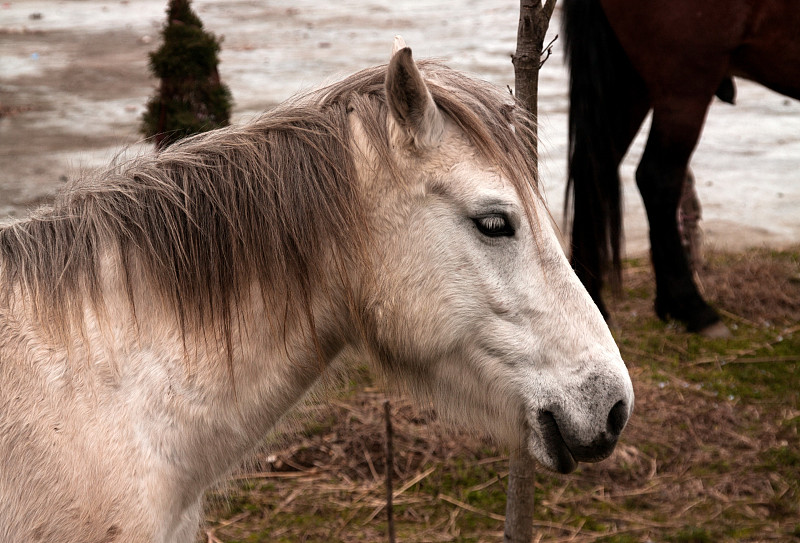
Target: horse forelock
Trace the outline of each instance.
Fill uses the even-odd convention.
[[[230,354],[232,318],[255,282],[267,305],[280,298],[288,311],[304,312],[313,331],[310,298],[329,287],[319,283],[331,273],[331,263],[345,282],[348,268],[367,264],[369,231],[359,183],[348,116],[357,115],[383,166],[402,176],[394,160],[384,92],[385,65],[364,70],[342,81],[287,102],[245,126],[225,128],[183,140],[155,155],[135,158],[105,172],[76,181],[58,196],[52,207],[42,209],[29,218],[0,229],[0,269],[4,306],[21,294],[47,331],[68,342],[84,317],[85,303],[103,307],[103,257],[111,252],[119,263],[129,301],[135,306],[135,282],[148,286],[177,313],[181,328],[212,326],[217,338],[225,342]],[[517,189],[527,210],[531,209],[536,186],[531,148],[532,121],[500,90],[431,61],[419,62],[436,103],[464,132],[488,162],[499,167]]]

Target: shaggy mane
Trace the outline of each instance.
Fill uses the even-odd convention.
[[[271,292],[285,293],[287,306],[301,308],[310,320],[309,297],[329,265],[320,258],[332,247],[339,272],[366,263],[368,228],[356,174],[356,160],[348,116],[355,113],[384,165],[399,174],[393,159],[384,90],[385,65],[359,72],[342,81],[287,102],[246,126],[223,128],[180,141],[157,154],[139,157],[106,172],[76,181],[59,195],[54,204],[0,230],[0,293],[6,306],[21,293],[46,329],[66,341],[83,318],[85,301],[102,308],[101,259],[109,250],[119,255],[131,303],[134,297],[131,270],[135,266],[142,279],[174,310],[181,328],[213,326],[214,333],[230,347],[233,312],[255,281],[266,299]],[[418,62],[436,103],[467,135],[488,162],[499,166],[517,189],[530,214],[536,184],[530,120],[505,92],[430,61]]]

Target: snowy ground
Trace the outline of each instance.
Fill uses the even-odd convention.
[[[0,217],[19,216],[26,209],[50,198],[65,179],[77,175],[81,168],[100,167],[126,146],[137,150],[139,118],[156,82],[147,75],[147,53],[156,48],[166,0],[21,1],[0,2],[0,106],[15,109],[13,114],[0,119]],[[432,56],[503,86],[514,84],[510,56],[515,46],[519,2],[468,0],[447,2],[418,0],[321,2],[309,0],[255,1],[195,0],[194,6],[208,29],[224,38],[220,70],[236,101],[234,122],[242,122],[299,91],[388,59],[393,35],[402,34],[418,58]],[[744,81],[738,81],[738,105],[714,104],[692,164],[704,210],[706,240],[714,246],[736,248],[757,245],[783,246],[800,240],[800,104]],[[552,58],[543,67],[540,84],[540,128],[543,182],[555,216],[560,218],[564,187],[566,144],[566,78],[560,42],[556,41]],[[624,165],[627,245],[629,254],[646,250],[646,229],[640,198],[631,178],[644,141],[641,134]],[[558,33],[558,11],[549,34]]]

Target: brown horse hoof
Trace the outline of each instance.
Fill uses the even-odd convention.
[[[732,334],[728,327],[719,320],[703,329],[699,333],[703,336],[709,338],[727,338],[732,336]]]

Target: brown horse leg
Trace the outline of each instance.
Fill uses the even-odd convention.
[[[652,261],[656,278],[656,296],[655,307],[657,315],[664,320],[670,317],[683,321],[690,332],[701,332],[719,322],[719,316],[701,297],[694,282],[688,261],[682,246],[677,221],[677,213],[687,172],[688,161],[699,136],[711,96],[705,102],[701,100],[654,108],[653,121],[645,151],[636,173],[637,184],[643,199],[649,220]]]

